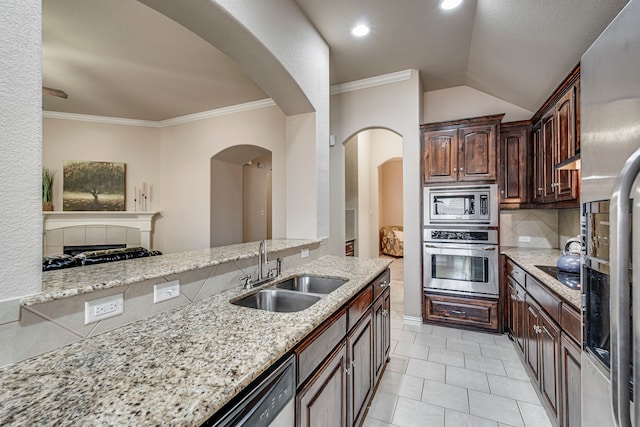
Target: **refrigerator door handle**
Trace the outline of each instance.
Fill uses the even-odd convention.
[[[610,278],[611,287],[610,292],[611,332],[611,366],[612,406],[615,424],[620,427],[631,427],[629,381],[631,373],[631,367],[632,339],[629,322],[630,318],[629,253],[630,226],[629,222],[630,202],[631,189],[636,177],[640,171],[640,150],[638,150],[627,159],[613,186],[613,192],[610,204],[610,218],[611,222],[610,235],[611,242],[610,251]],[[637,392],[638,383],[634,381],[634,392]],[[634,292],[634,302],[636,298],[637,288]],[[638,308],[634,303],[634,310]],[[634,375],[638,375],[636,368]]]
[[[631,238],[632,246],[632,254],[638,254],[640,254],[640,184],[634,187],[632,195],[634,200],[633,204],[632,219],[632,234]],[[633,326],[633,366],[640,367],[640,327]],[[633,289],[632,303],[634,319],[640,319],[640,302],[640,286],[635,286]],[[632,283],[640,284],[640,263],[635,262],[632,256]],[[640,384],[637,382],[640,381],[640,371],[635,367],[633,375],[634,387],[634,396],[640,396]],[[634,408],[634,425],[640,426],[640,403],[637,399]],[[638,260],[638,255],[634,258]]]

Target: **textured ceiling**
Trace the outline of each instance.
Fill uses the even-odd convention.
[[[439,9],[437,0],[295,0],[329,45],[331,54],[331,83],[338,84],[411,68],[419,69],[425,91],[467,85],[534,112],[576,64],[585,51],[628,0],[466,0],[458,10],[444,12]],[[132,0],[43,0],[43,85],[67,91],[69,100],[43,96],[44,110],[151,120],[161,120],[266,98],[267,94],[232,61],[194,34],[146,6]],[[368,38],[354,39],[348,31],[356,21],[370,22],[372,33]]]

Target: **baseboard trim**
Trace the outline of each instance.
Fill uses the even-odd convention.
[[[403,322],[404,324],[413,325],[419,325],[423,324],[423,321],[421,317],[410,316],[404,315],[403,318]]]

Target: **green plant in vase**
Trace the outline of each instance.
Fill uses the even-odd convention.
[[[43,211],[53,211],[52,194],[52,189],[55,171],[47,168],[43,168],[42,178],[43,198]]]

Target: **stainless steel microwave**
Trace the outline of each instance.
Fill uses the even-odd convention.
[[[497,188],[497,184],[482,185],[451,187],[424,187],[424,225],[482,225],[492,227],[497,227],[499,223]]]

